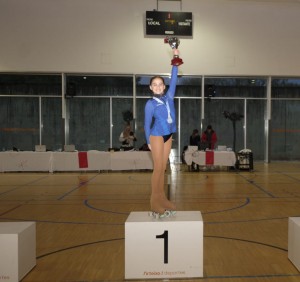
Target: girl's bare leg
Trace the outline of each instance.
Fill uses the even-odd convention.
[[[152,190],[150,202],[151,210],[157,212],[161,214],[165,212],[166,209],[171,210],[175,210],[175,205],[167,199],[165,194],[164,187],[164,180],[165,172],[172,144],[172,139],[170,138],[165,144],[162,136],[150,136],[151,149],[154,165],[154,167],[151,182],[151,186]]]

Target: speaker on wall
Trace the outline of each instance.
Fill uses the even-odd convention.
[[[66,90],[66,98],[71,98],[75,96],[76,96],[76,84],[72,82],[68,82],[70,83],[67,83]]]

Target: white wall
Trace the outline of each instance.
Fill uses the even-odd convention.
[[[170,71],[171,48],[163,42],[163,38],[145,38],[144,33],[144,21],[145,11],[156,9],[157,0],[0,0],[0,71],[74,72],[142,74],[165,73]],[[183,74],[212,75],[265,75],[300,76],[300,19],[300,2],[293,0],[239,0],[182,0],[182,11],[193,12],[194,22],[194,39],[181,39],[181,56],[185,62],[181,69]],[[175,10],[180,2],[164,1],[163,9]]]

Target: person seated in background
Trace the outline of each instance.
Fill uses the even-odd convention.
[[[190,135],[190,140],[189,145],[191,146],[195,146],[199,147],[200,143],[200,137],[198,129],[194,129],[191,136]],[[199,165],[198,165],[193,162],[192,161],[191,170],[194,171],[199,171]]]
[[[208,125],[205,131],[202,133],[201,138],[201,148],[205,150],[207,149],[212,150],[214,150],[216,142],[217,142],[217,136],[215,131],[213,130],[211,125]]]
[[[194,129],[191,136],[190,135],[190,140],[189,145],[192,146],[199,146],[200,142],[200,137],[198,129]]]
[[[126,126],[123,131],[120,135],[119,140],[121,143],[121,149],[125,150],[123,151],[133,150],[134,148],[134,142],[137,140],[132,130],[130,125],[126,125]]]

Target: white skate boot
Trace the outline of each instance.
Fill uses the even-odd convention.
[[[149,212],[149,216],[150,216],[156,219],[168,218],[169,217],[175,216],[176,212],[177,211],[169,210],[164,210],[166,211],[162,214],[161,214],[157,212],[152,212],[154,211]]]

